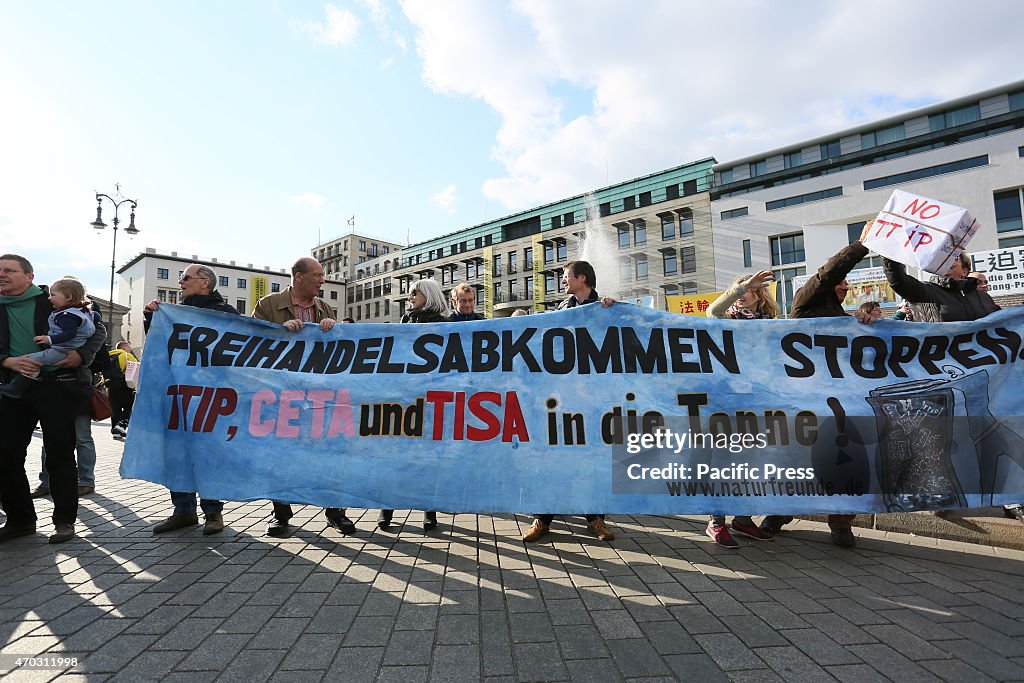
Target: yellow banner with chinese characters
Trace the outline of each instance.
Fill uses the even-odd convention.
[[[709,306],[724,292],[714,292],[701,294],[670,296],[666,297],[668,311],[691,316],[706,317]],[[776,297],[776,283],[772,283],[767,286],[772,297]]]
[[[706,317],[707,310],[711,303],[722,294],[720,292],[699,294],[671,296],[666,297],[668,311],[691,316]]]

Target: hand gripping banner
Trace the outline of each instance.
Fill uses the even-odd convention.
[[[702,320],[625,304],[593,304],[555,313],[477,322],[403,325],[343,324],[326,333],[312,324],[295,333],[270,323],[182,306],[161,305],[146,343],[140,383],[120,473],[222,501],[267,499],[330,506],[406,508],[474,512],[733,514],[902,511],[983,506],[1024,501],[1024,373],[1021,362],[1024,309],[1006,310],[976,322],[932,324],[881,321],[868,326],[849,318],[753,321]]]

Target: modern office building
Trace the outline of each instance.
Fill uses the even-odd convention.
[[[791,301],[793,278],[811,272],[858,235],[865,222],[876,215],[895,187],[970,209],[983,226],[968,247],[971,252],[1024,245],[1024,157],[1024,81],[725,163],[706,159],[596,190],[592,196],[579,195],[404,247],[398,260],[389,254],[370,271],[353,271],[345,311],[356,320],[394,322],[400,318],[411,281],[433,276],[446,290],[465,280],[477,289],[479,309],[492,316],[510,315],[517,307],[543,311],[562,299],[558,284],[562,264],[580,256],[584,234],[594,238],[585,256],[597,266],[598,290],[624,299],[653,294],[664,308],[664,295],[723,291],[739,273],[771,268],[780,282],[778,298]],[[860,267],[879,266],[880,258],[870,255]]]
[[[714,160],[709,158],[595,190],[592,194],[574,196],[402,248],[398,260],[392,253],[366,265],[351,283],[345,312],[356,321],[395,322],[401,318],[412,281],[433,277],[447,291],[462,281],[477,289],[478,310],[492,317],[506,317],[519,308],[537,311],[552,308],[563,298],[559,282],[565,263],[584,257],[596,264],[598,292],[622,297],[655,296],[659,302],[666,295],[704,291],[715,284],[709,189]]]
[[[178,280],[186,267],[193,263],[205,265],[213,269],[218,275],[217,289],[229,304],[245,315],[250,315],[256,301],[268,294],[280,291],[291,284],[290,271],[283,268],[274,270],[267,266],[259,268],[250,263],[242,265],[232,261],[223,262],[215,258],[204,260],[195,255],[189,257],[181,256],[176,252],[161,254],[148,247],[119,269],[119,303],[128,307],[122,326],[122,335],[135,347],[141,349],[145,343],[143,323],[143,307],[151,300],[178,304]],[[320,294],[334,309],[336,317],[341,317],[341,303],[344,299],[345,286],[342,282],[332,279],[325,282]]]
[[[1024,175],[1024,80],[1005,86],[715,166],[711,193],[717,290],[726,288],[736,274],[771,268],[786,285],[778,291],[791,301],[793,277],[812,273],[839,249],[858,237],[865,222],[875,217],[895,188],[969,209],[982,225],[966,250],[972,252],[1024,245],[1021,191]],[[879,265],[881,259],[871,255],[861,266]]]

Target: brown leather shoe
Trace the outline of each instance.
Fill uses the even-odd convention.
[[[588,529],[601,540],[606,541],[614,540],[615,535],[606,525],[605,520],[599,518],[587,524]]]
[[[95,487],[91,486],[78,486],[78,495],[83,496],[93,494],[95,491]]]
[[[154,526],[152,532],[156,534],[162,533],[182,528],[198,525],[198,517],[196,513],[182,515],[173,515]]]
[[[34,499],[45,497],[50,495],[50,490],[48,486],[44,484],[40,484],[32,491],[30,495]]]
[[[550,529],[549,525],[539,520],[534,520],[532,525],[524,534],[522,539],[526,542],[533,542],[538,540],[547,534]]]
[[[221,513],[215,513],[207,516],[204,524],[203,533],[205,535],[211,535],[221,532],[225,527],[222,515]]]
[[[48,541],[49,544],[58,544],[67,542],[73,539],[75,535],[73,524],[57,523],[54,532],[49,536]]]

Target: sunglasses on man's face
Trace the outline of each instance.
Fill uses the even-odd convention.
[[[179,281],[183,282],[187,282],[193,279],[197,279],[208,280],[208,278],[203,277],[195,275],[190,275],[186,274],[179,278]]]

